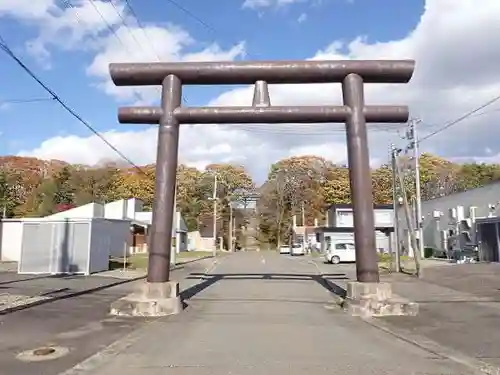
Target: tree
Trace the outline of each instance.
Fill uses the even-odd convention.
[[[148,165],[143,167],[139,170],[135,169],[127,169],[123,170],[118,174],[114,174],[112,179],[109,182],[108,187],[114,194],[107,194],[114,199],[122,199],[137,198],[143,201],[145,209],[151,209],[154,201],[155,185],[155,165]]]
[[[72,169],[68,166],[64,166],[59,172],[55,174],[53,178],[52,178],[54,186],[53,201],[55,205],[72,205],[74,200],[75,189],[71,183],[72,173]]]
[[[200,230],[201,221],[201,217],[210,211],[209,205],[210,207],[211,188],[207,181],[204,180],[204,173],[196,168],[188,167],[184,165],[179,165],[177,173],[177,189],[176,193],[177,201],[177,207],[185,219],[188,229],[192,231],[196,230]]]
[[[420,172],[421,194],[423,200],[432,199],[444,195],[448,195],[461,190],[457,182],[457,174],[459,167],[455,164],[444,159],[430,154],[425,153],[420,156]]]
[[[117,199],[116,195],[115,186],[118,186],[117,182],[120,178],[120,170],[113,165],[105,165],[99,168],[93,167],[79,166],[75,168],[71,178],[71,185],[75,188],[74,197],[74,204],[78,206],[93,202],[98,202],[105,203]]]
[[[0,170],[0,201],[1,217],[13,217],[15,208],[21,203],[20,188],[21,179],[19,175],[10,173],[5,170]]]
[[[387,204],[392,203],[393,198],[392,189],[393,182],[392,177],[393,173],[392,170],[392,166],[386,165],[382,165],[381,167],[376,169],[372,172],[373,194],[374,204]]]
[[[248,201],[249,197],[255,189],[255,185],[252,179],[243,166],[228,164],[211,164],[206,167],[200,185],[212,187],[203,191],[210,191],[213,195],[213,189],[216,175],[217,177],[217,189],[216,193],[217,205],[217,215],[216,220],[219,223],[217,237],[221,236],[224,238],[227,248],[229,246],[230,210],[230,204],[234,203],[239,204],[239,213],[244,215],[236,215],[244,221],[239,223],[239,227],[244,227],[248,237],[248,224],[254,211],[253,209],[248,209]],[[239,239],[243,242],[248,243],[248,238],[243,238],[243,232],[237,230],[237,240]],[[212,215],[206,213],[204,219],[209,222],[213,223]],[[209,207],[213,207],[212,202]]]
[[[291,227],[291,217],[301,212],[305,222],[299,222],[303,225],[312,224],[315,218],[319,218],[324,215],[325,203],[325,195],[333,165],[321,157],[310,155],[298,157],[293,157],[281,160],[272,165],[260,199],[259,205],[261,214],[261,232],[267,235],[261,239],[278,246],[286,239]]]
[[[347,167],[343,166],[332,166],[328,172],[327,180],[323,190],[323,194],[325,199],[325,203],[329,205],[334,204],[346,204],[351,202],[350,184],[349,177],[349,171]]]

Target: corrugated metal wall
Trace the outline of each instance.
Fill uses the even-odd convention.
[[[424,218],[423,224],[424,240],[424,245],[436,248],[441,248],[441,238],[440,231],[449,229],[452,221],[449,217],[449,210],[461,205],[464,209],[464,214],[467,219],[469,216],[469,208],[473,206],[477,207],[476,212],[476,217],[487,217],[489,213],[488,204],[498,205],[498,208],[495,213],[498,217],[500,213],[500,182],[496,182],[479,188],[446,196],[422,202],[422,214]],[[401,237],[407,243],[405,233],[407,229],[404,212],[401,207],[398,212]],[[437,221],[433,216],[433,211],[440,211],[444,215]]]
[[[90,222],[78,222],[63,221],[59,222],[50,222],[24,223],[22,245],[19,266],[19,273],[38,274],[36,273],[59,274],[65,273],[84,274],[89,274],[89,252],[90,230]]]

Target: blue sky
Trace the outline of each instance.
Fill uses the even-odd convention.
[[[428,0],[426,9],[423,0],[286,0],[259,0],[261,5],[267,2],[275,5],[253,8],[244,6],[244,0],[219,0],[212,2],[197,0],[181,0],[180,4],[209,25],[212,30],[167,1],[128,0],[145,29],[152,27],[164,28],[170,32],[174,26],[189,34],[191,41],[174,53],[180,56],[204,51],[215,42],[219,49],[213,56],[228,56],[235,59],[307,59],[324,52],[325,56],[355,58],[374,57],[389,58],[419,58],[427,72],[432,67],[423,53],[425,42],[434,50],[439,49],[438,41],[432,46],[432,19],[452,16],[444,14],[444,3],[453,5],[456,12],[473,14],[465,8],[472,3],[468,0],[445,1]],[[154,43],[164,43],[166,39],[152,37],[140,46],[133,43],[126,33],[137,35],[141,32],[123,1],[114,2],[129,27],[124,27],[109,7],[103,13],[114,31],[128,39],[125,44],[111,33],[98,13],[89,6],[90,0],[69,0],[72,7],[83,17],[92,18],[101,31],[92,35],[89,30],[81,31],[75,18],[63,17],[64,4],[69,1],[35,0],[49,5],[47,11],[30,8],[28,0],[0,0],[0,34],[24,62],[63,99],[97,129],[104,133],[114,130],[131,134],[144,132],[147,126],[131,126],[116,124],[116,109],[126,98],[103,88],[106,78],[102,67],[118,57],[113,51],[126,48],[129,52],[120,51],[123,57],[136,53],[134,61],[141,60],[141,54],[150,61]],[[54,102],[2,105],[0,109],[0,154],[16,154],[20,152],[36,156],[64,158],[70,161],[95,162],[91,157],[78,157],[77,153],[69,156],[52,144],[41,147],[44,141],[58,136],[58,142],[87,140],[91,133]],[[47,94],[5,54],[0,53],[0,100],[50,98]],[[197,160],[187,159],[197,165],[212,161],[248,162],[248,156],[230,158],[238,152],[229,142],[228,128],[221,128],[224,145],[213,151],[205,144],[199,149]],[[228,87],[190,87],[185,93],[190,105],[201,105],[211,102],[225,102],[230,93]],[[409,101],[415,102],[420,114],[439,119],[431,105],[426,104],[420,89],[419,96],[407,95]],[[245,138],[261,147],[261,143],[274,147],[270,139],[277,134],[265,134],[255,140],[246,128],[238,139]],[[190,149],[195,149],[195,138],[214,133],[214,129],[188,134]],[[140,157],[142,151],[130,149],[132,159],[138,163],[148,162],[155,153],[148,153],[148,160]],[[131,141],[125,141],[115,134],[116,142],[122,142],[123,152],[127,154]],[[92,147],[107,147],[93,143],[81,152],[91,156],[96,150]],[[89,66],[100,56],[100,70],[89,73]],[[288,153],[269,154],[267,164]],[[245,43],[239,52],[227,52],[241,41]],[[330,148],[340,147],[341,139],[336,138]],[[345,42],[343,46],[327,50],[334,43]],[[441,48],[454,38],[440,40]],[[150,138],[145,139],[148,148],[154,148]],[[297,136],[303,133],[289,132],[285,136]],[[497,1],[485,0],[492,8]],[[290,147],[303,147],[307,145],[294,143]],[[356,46],[348,44],[361,37]],[[324,134],[315,130],[308,136]],[[147,48],[149,55],[142,53],[141,48]],[[78,33],[84,35],[79,39],[74,36]],[[100,6],[107,2],[93,2]],[[55,151],[48,151],[50,145]]]

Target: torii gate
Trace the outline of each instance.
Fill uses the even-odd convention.
[[[378,259],[376,251],[372,188],[366,123],[402,123],[408,121],[409,113],[407,106],[366,106],[364,100],[364,83],[407,83],[411,79],[415,64],[413,60],[379,60],[363,61],[348,60],[344,61],[263,61],[215,62],[135,63],[122,63],[110,64],[111,79],[118,86],[162,86],[161,103],[160,107],[119,107],[119,123],[159,124],[156,167],[156,185],[150,244],[147,282],[152,285],[164,284],[170,282],[171,227],[172,228],[178,154],[180,124],[280,123],[346,123],[349,171],[353,212],[357,281],[364,283],[379,283]],[[312,83],[342,83],[343,106],[271,106],[267,84],[307,84]],[[255,84],[253,105],[240,107],[182,107],[181,102],[183,85],[224,85],[229,84]],[[178,293],[178,286],[173,286],[171,296]]]

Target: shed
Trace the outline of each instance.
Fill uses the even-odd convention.
[[[130,232],[130,221],[99,218],[71,219],[60,219],[34,218],[32,219],[7,219],[2,221],[1,256],[3,260],[18,261],[18,273],[23,274],[81,274],[85,275],[109,269],[109,256],[122,256],[127,249]]]

